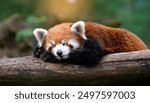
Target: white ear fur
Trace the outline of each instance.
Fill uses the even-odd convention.
[[[39,47],[41,47],[45,38],[48,33],[48,31],[44,29],[40,28],[36,28],[33,32],[34,35],[38,42]]]
[[[85,22],[81,21],[77,21],[79,22],[74,23],[71,28],[71,31],[76,33],[80,35],[82,38],[86,40],[87,38],[85,35]]]

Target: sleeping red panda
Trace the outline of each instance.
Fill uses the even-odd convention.
[[[87,22],[79,21],[75,23],[63,23],[59,25],[57,25],[51,28],[47,31],[47,30],[40,28],[34,29],[33,33],[38,42],[38,46],[34,51],[34,56],[40,58],[44,61],[55,62],[61,62],[66,61],[71,63],[82,64],[96,64],[104,55],[114,53],[125,52],[141,50],[145,50],[148,49],[142,40],[140,39],[134,34],[124,29],[107,27],[103,25],[91,22]]]

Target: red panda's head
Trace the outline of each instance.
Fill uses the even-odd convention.
[[[65,23],[58,25],[55,26],[49,29],[48,31],[44,29],[40,28],[35,29],[33,32],[34,35],[38,42],[38,46],[40,47],[44,47],[46,51],[52,53],[56,58],[60,60],[63,59],[67,59],[69,55],[72,51],[76,49],[84,47],[83,46],[83,41],[87,39],[85,35],[85,23],[83,21],[79,21],[73,24],[71,23]]]

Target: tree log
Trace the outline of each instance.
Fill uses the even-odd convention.
[[[97,65],[93,66],[88,66],[78,65],[63,63],[45,63],[39,59],[35,58],[36,57],[31,56],[12,58],[1,58],[0,61],[0,85],[63,85],[61,86],[68,85],[149,85],[150,83],[150,50],[146,50],[144,51],[139,51],[120,53],[113,54],[107,55],[104,57],[102,59]]]

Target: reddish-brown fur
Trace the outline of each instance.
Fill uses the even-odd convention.
[[[113,28],[105,26],[100,24],[89,22],[87,22],[86,25],[86,33],[89,38],[93,38],[98,40],[101,44],[103,47],[105,52],[108,53],[112,53],[125,52],[141,50],[144,50],[149,49],[147,47],[141,39],[134,34],[124,29],[117,28]]]
[[[73,38],[79,39],[78,40],[82,45],[83,43],[83,39],[79,36],[77,35],[79,34],[77,34],[73,32],[72,32],[70,28],[71,28],[72,23],[62,23],[64,24],[57,25],[53,27],[48,30],[48,36],[47,34],[46,39],[44,45],[46,42],[50,42],[52,40],[56,42],[56,44],[61,43],[62,40],[64,39],[69,40]]]
[[[114,28],[109,27],[99,24],[91,22],[86,22],[85,26],[86,30],[86,34],[87,38],[90,38],[97,39],[102,46],[104,50],[105,53],[112,53],[125,52],[141,50],[145,50],[148,49],[147,47],[141,39],[140,39],[134,34],[124,29]],[[48,41],[53,40],[57,43],[61,43],[59,42],[63,39],[67,39],[76,38],[83,44],[83,39],[77,34],[72,32],[70,28],[71,28],[72,23],[62,23],[64,24],[57,25],[52,28],[50,28],[48,32],[48,36],[46,38],[45,42],[50,42]]]

